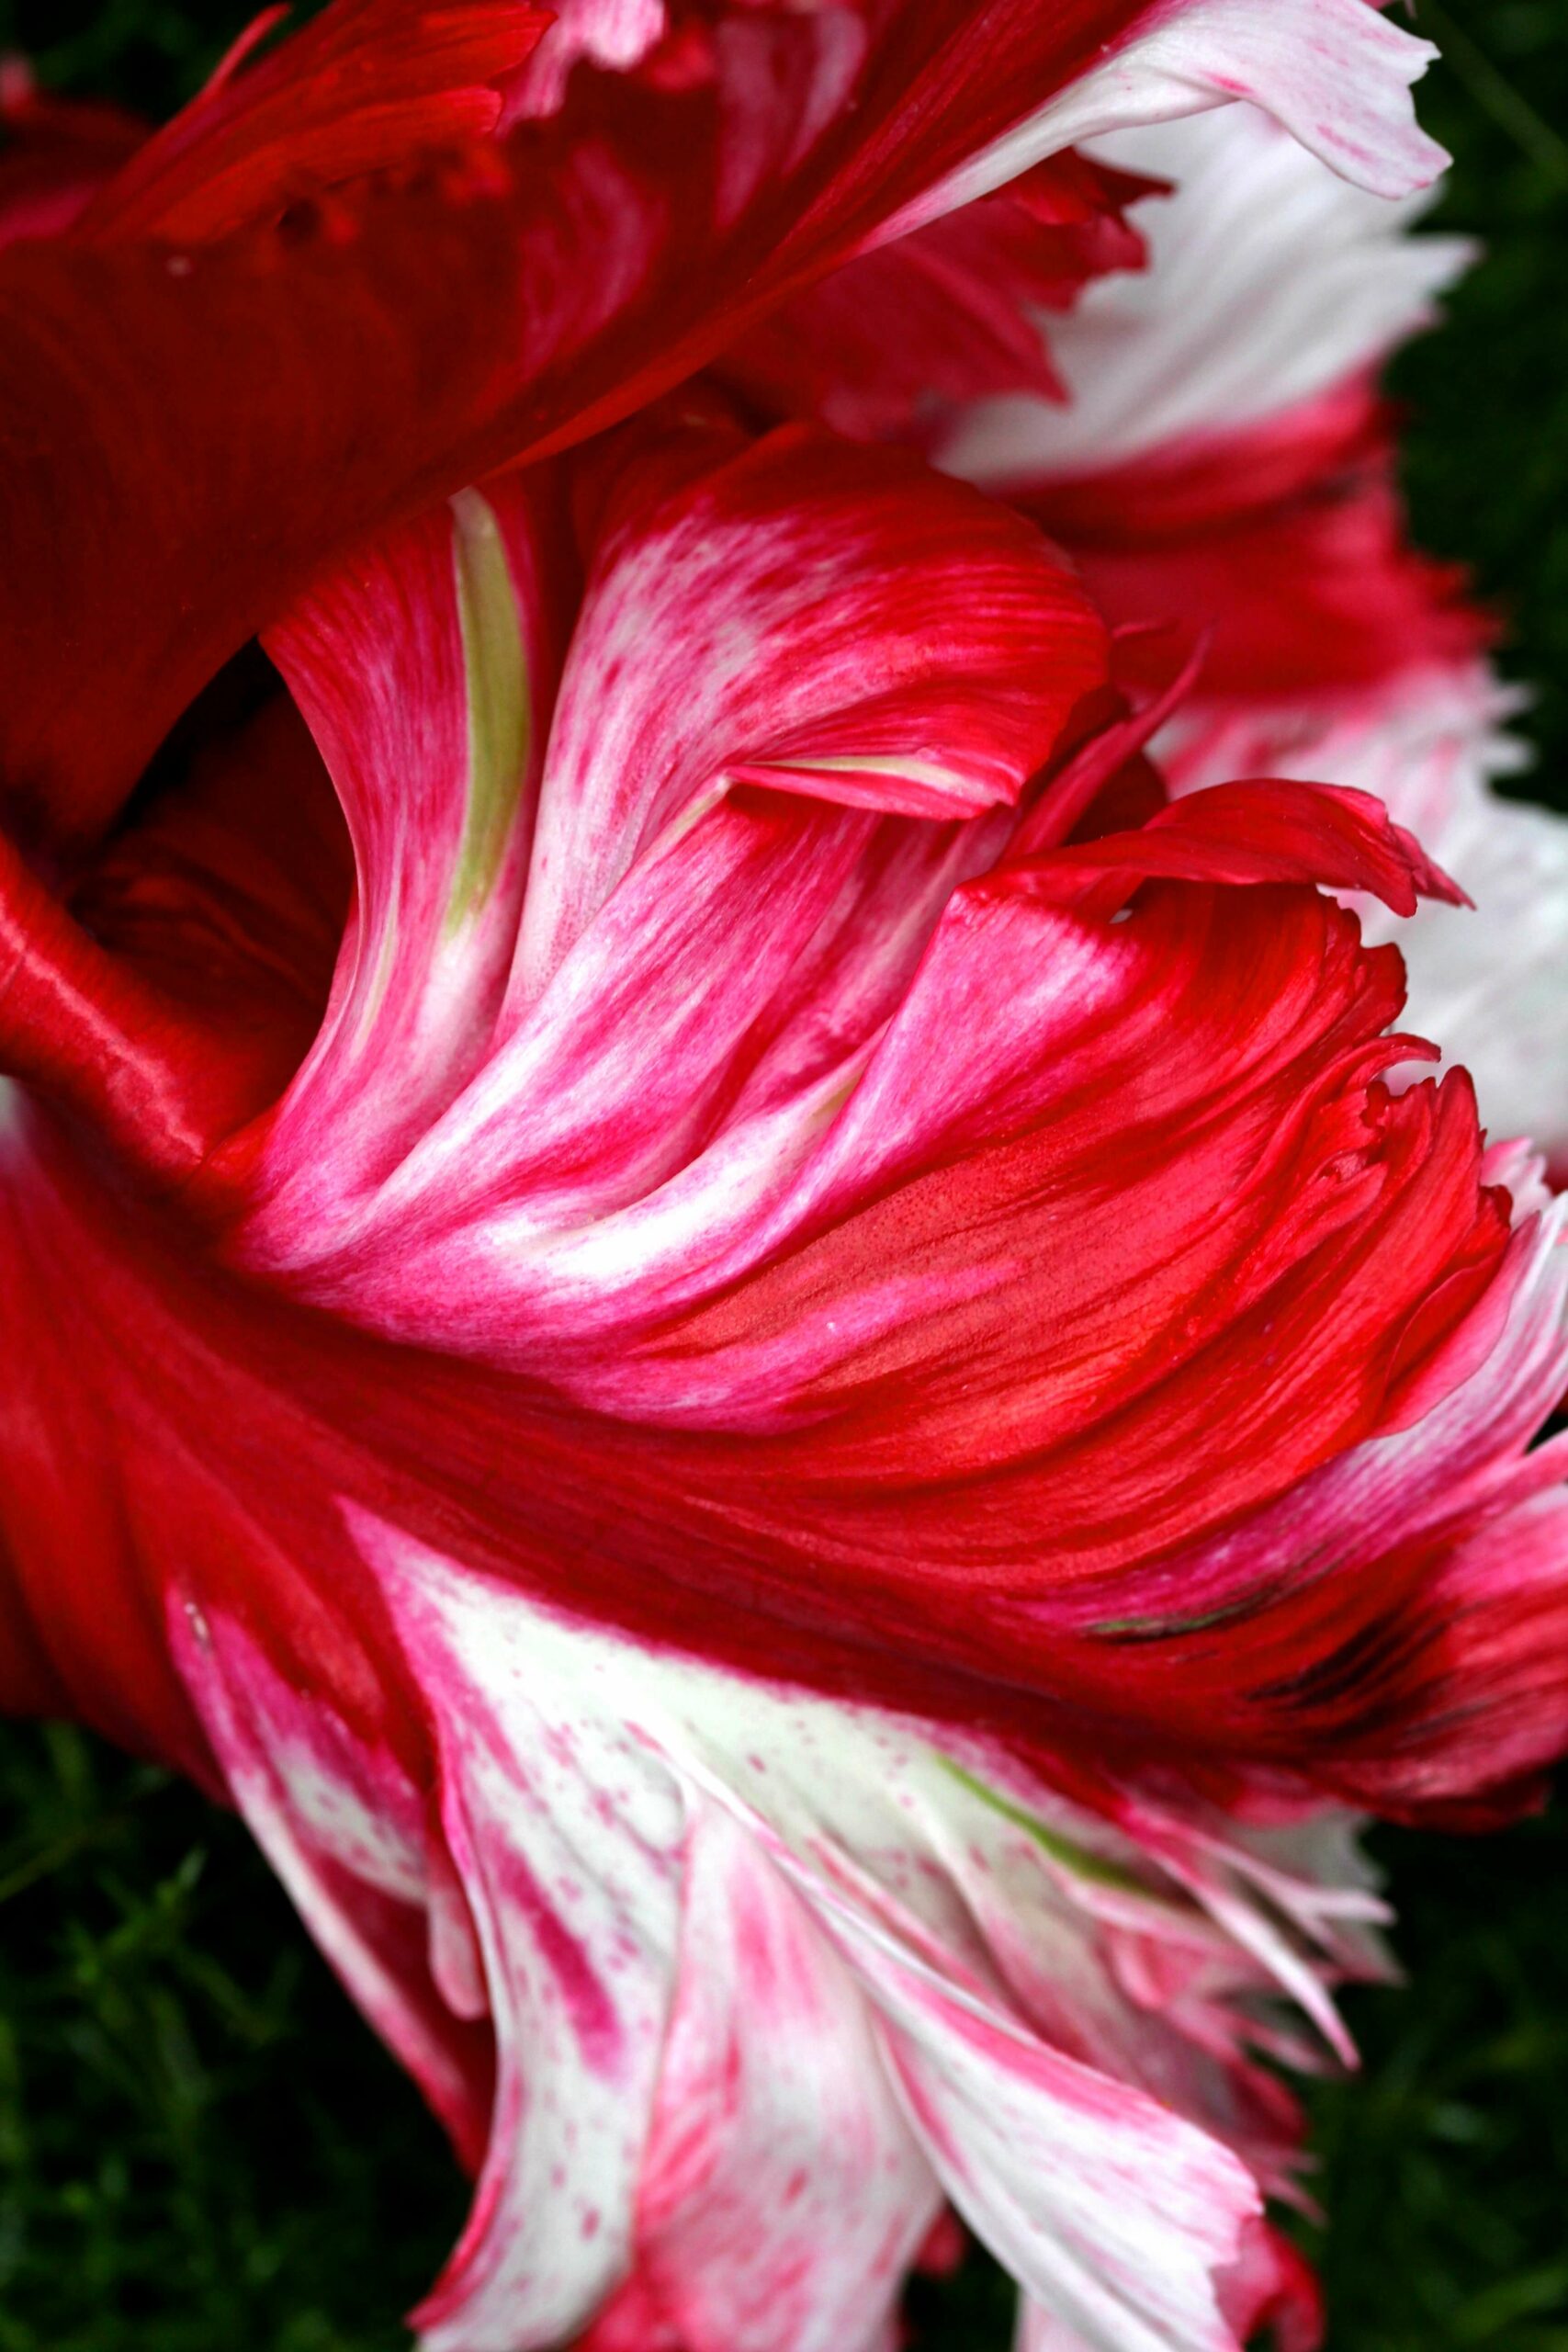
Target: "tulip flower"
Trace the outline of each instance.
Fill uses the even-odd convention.
[[[1055,303],[1138,255],[1137,178],[1066,151],[1101,133],[1247,97],[1382,196],[1431,170],[1404,94],[1425,51],[1360,0],[873,0],[851,8],[339,4],[288,44],[242,49],[188,114],[18,228],[0,260],[7,536],[0,662],[6,1111],[0,1283],[13,1340],[1,1429],[0,1697],[162,1756],[241,1810],[350,1993],[426,2093],[477,2184],[468,2228],[416,2321],[428,2352],[884,2352],[905,2277],[950,2204],[1015,2275],[1031,2352],[1228,2352],[1261,2324],[1309,2344],[1314,2290],[1265,2211],[1294,2189],[1301,2119],[1270,2062],[1346,2051],[1333,1988],[1383,1966],[1358,1815],[1483,1823],[1526,1804],[1568,1736],[1568,1516],[1561,1442],[1530,1443],[1568,1375],[1561,1219],[1524,1145],[1483,1143],[1465,1072],[1409,1083],[1401,962],[1331,892],[1410,912],[1455,887],[1376,797],[1333,780],[1239,773],[1170,798],[1143,748],[1161,719],[1095,578],[1012,503],[850,433],[908,430],[1038,366],[1008,302]],[[874,321],[909,316],[893,380],[842,376]]]

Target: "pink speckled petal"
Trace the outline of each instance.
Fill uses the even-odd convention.
[[[638,2197],[637,2271],[584,2341],[595,2352],[891,2352],[902,2280],[940,2206],[940,2190],[880,2061],[871,2019],[853,1979],[796,1891],[734,1816],[709,1797],[694,1797],[687,1853],[679,1981]]]

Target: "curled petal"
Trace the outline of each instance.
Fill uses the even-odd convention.
[[[1494,1135],[1534,1136],[1560,1176],[1568,1142],[1568,1037],[1560,1016],[1562,960],[1568,946],[1568,831],[1559,816],[1500,797],[1491,780],[1521,765],[1521,749],[1504,730],[1515,700],[1474,664],[1416,669],[1358,692],[1325,699],[1198,707],[1169,729],[1163,747],[1168,770],[1178,791],[1201,790],[1211,778],[1247,771],[1280,776],[1333,775],[1381,797],[1454,875],[1474,910],[1426,908],[1413,923],[1393,926],[1377,907],[1361,905],[1367,935],[1396,939],[1409,975],[1411,1023],[1474,1075],[1483,1117]]]
[[[535,815],[555,691],[566,554],[547,477],[512,475],[462,493],[343,573],[327,578],[269,634],[268,646],[312,729],[334,780],[354,841],[357,882],[351,926],[342,944],[328,1016],[270,1129],[271,1161],[294,1159],[310,1171],[319,1216],[329,1191],[340,1201],[378,1182],[448,1105],[485,1059],[503,1000],[526,883]]]
[[[360,839],[361,894],[332,1018],[262,1143],[243,1248],[277,1268],[331,1260],[333,1290],[407,1258],[415,1226],[491,1212],[570,1227],[634,1201],[682,1165],[700,1138],[795,1104],[840,1071],[891,1008],[954,878],[982,862],[986,813],[1017,799],[1106,663],[1105,632],[1071,577],[1029,526],[891,451],[875,457],[797,428],[699,471],[672,496],[641,499],[637,462],[621,477],[553,712],[549,668],[524,641],[549,621],[546,559],[517,539],[494,578],[475,569],[477,518],[538,494],[502,481],[321,589],[272,639],[321,734]],[[492,845],[491,866],[452,913],[477,824]],[[366,1097],[365,1069],[391,1059],[395,1072]],[[892,818],[910,808],[948,821],[899,829]],[[656,440],[645,459],[663,489],[667,454]]]
[[[962,819],[1016,797],[1053,749],[1076,702],[1105,677],[1107,647],[1100,617],[1053,553],[1001,507],[950,494],[938,479],[895,453],[874,455],[796,427],[768,438],[620,532],[598,557],[574,639],[545,776],[533,881],[524,916],[514,988],[527,1002],[638,855],[727,787],[748,785],[898,814]]]
[[[1015,871],[1047,896],[1068,896],[1078,876],[1091,887],[1102,878],[1127,887],[1153,876],[1229,884],[1315,882],[1341,890],[1367,892],[1401,915],[1414,914],[1419,895],[1461,904],[1464,893],[1431,862],[1412,832],[1394,823],[1382,801],[1352,787],[1281,783],[1217,784],[1159,810],[1137,831],[1107,835],[1055,852]]]
[[[1347,178],[1384,197],[1399,197],[1432,180],[1447,157],[1416,125],[1399,91],[1422,74],[1437,51],[1404,35],[1379,12],[1349,0],[1325,6],[1310,0],[1282,0],[1262,18],[1247,0],[1199,0],[1187,7],[1167,3],[1145,11],[1024,127],[1007,133],[894,220],[895,233],[1010,179],[1034,155],[1127,128],[1184,117],[1239,99],[1249,100]]]

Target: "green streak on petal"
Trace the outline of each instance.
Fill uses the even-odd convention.
[[[939,1750],[937,1758],[948,1773],[991,1809],[1027,1834],[1051,1860],[1086,1879],[1126,1890],[1148,1898],[1154,1891],[1135,1872],[1101,1857],[1046,1826],[1038,1817],[1017,1805]]]
[[[1249,1613],[1256,1604],[1252,1599],[1187,1617],[1109,1619],[1096,1622],[1090,1629],[1096,1636],[1125,1642],[1155,1641],[1204,1632],[1232,1623]]]
[[[494,512],[480,494],[469,488],[452,499],[456,585],[467,679],[469,756],[468,797],[463,834],[444,927],[449,938],[490,895],[503,864],[530,760],[532,718],[524,632],[503,537]]]
[[[356,1027],[355,1044],[356,1048],[364,1046],[373,1030],[386,996],[396,961],[399,930],[398,910],[394,902],[388,905],[378,950],[374,973],[365,997]]]

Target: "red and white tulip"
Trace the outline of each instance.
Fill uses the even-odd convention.
[[[1025,2346],[1225,2352],[1265,2319],[1310,2342],[1313,2290],[1264,2212],[1292,2183],[1300,2118],[1267,2059],[1345,2048],[1333,1987],[1382,1965],[1356,1815],[1483,1822],[1518,1807],[1568,1739],[1568,1510],[1561,1442],[1530,1443],[1568,1379],[1562,1222],[1524,1146],[1483,1144],[1467,1076],[1412,1079],[1400,960],[1329,893],[1409,912],[1458,897],[1368,746],[1406,741],[1382,675],[1320,729],[1337,767],[1214,749],[1270,715],[1156,673],[1122,556],[1051,508],[1045,459],[997,497],[926,462],[991,478],[967,407],[1051,385],[1032,319],[1139,255],[1141,180],[1070,144],[1247,98],[1382,199],[1432,169],[1404,92],[1425,52],[1361,0],[879,0],[829,7],[448,5],[343,0],[290,44],[235,59],[189,115],[17,228],[0,262],[9,565],[0,580],[0,773],[5,789],[0,1284],[12,1340],[1,1430],[0,1694],[168,1758],[243,1810],[334,1967],[446,2122],[478,2186],[468,2230],[417,2322],[432,2352],[884,2352],[905,2276],[949,2201],[1021,2282]],[[1271,382],[1316,411],[1373,353],[1239,355],[1251,410],[1219,414],[1224,319],[1155,374],[1187,429],[1272,433]],[[1449,265],[1376,245],[1354,300],[1394,334]],[[1474,625],[1401,555],[1448,693],[1475,695]],[[1165,463],[1131,392],[1089,452],[1097,501]],[[1055,372],[1089,413],[1078,361],[1099,309],[1055,339]],[[1144,747],[1163,723],[1181,790],[1172,798]]]

